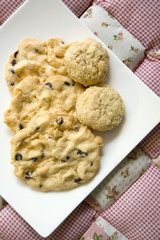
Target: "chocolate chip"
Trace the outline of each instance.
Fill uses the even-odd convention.
[[[15,83],[11,81],[10,80],[9,85],[13,86]]]
[[[15,155],[15,160],[19,161],[22,160],[22,155],[18,153]]]
[[[38,49],[35,48],[35,52],[38,52]]]
[[[62,44],[66,44],[63,42],[62,40]]]
[[[20,122],[19,127],[21,129],[23,129],[24,128],[22,124]]]
[[[75,82],[76,81],[72,80],[72,86],[75,86]]]
[[[44,158],[45,156],[44,152],[43,154],[42,152],[41,158]]]
[[[67,162],[67,161],[62,159],[61,162]]]
[[[61,125],[63,122],[63,118],[61,117],[56,121],[58,125]]]
[[[13,67],[14,66],[16,65],[16,60],[15,59],[13,60],[12,61],[11,63]]]
[[[67,162],[70,158],[68,155],[66,158],[61,160],[61,162]]]
[[[76,153],[81,155],[82,153],[83,152],[79,149],[76,151],[78,152]]]
[[[34,172],[27,172],[25,175],[25,179],[28,179],[26,180],[31,179],[31,174]]]
[[[36,156],[35,158],[31,158],[31,161],[35,162],[35,160],[36,162],[38,158]]]
[[[25,179],[30,179],[30,176],[26,174],[25,177]]]
[[[39,127],[37,127],[36,130],[37,131],[41,128]]]
[[[70,86],[70,83],[66,81],[63,83],[67,86]]]
[[[93,166],[93,162],[90,162],[90,166]]]
[[[88,154],[87,153],[82,151],[83,150],[78,149],[77,151],[78,152],[76,153],[82,157],[88,156]]]
[[[14,54],[15,59],[16,58],[19,52],[19,50],[17,50]]]
[[[80,178],[78,178],[73,180],[75,181],[73,182],[78,183],[82,181],[82,179]]]
[[[43,185],[41,184],[39,185],[40,189]]]
[[[16,72],[12,69],[11,68],[11,73],[14,74]]]
[[[48,82],[44,85],[46,85],[50,88],[52,88],[52,84],[49,82]]]

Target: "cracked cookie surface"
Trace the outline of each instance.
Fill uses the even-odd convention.
[[[81,122],[85,125],[90,127],[95,130],[99,131],[103,131],[110,130],[114,128],[119,125],[123,118],[125,113],[125,107],[122,99],[119,93],[114,89],[108,85],[102,85],[98,86],[94,86],[90,87],[84,91],[78,99],[76,104],[77,116],[80,122]]]
[[[16,51],[10,55],[8,63],[6,65],[5,75],[8,86],[13,96],[14,94],[14,89],[17,84],[27,76],[37,76],[41,78],[41,81],[45,81],[47,77],[54,74],[58,74],[66,76],[67,74],[64,64],[64,56],[66,51],[71,44],[72,43],[65,43],[59,38],[52,38],[47,40],[49,41],[44,41],[32,38],[26,38],[20,42]]]
[[[78,187],[78,186],[87,182],[94,177],[99,168],[100,162],[100,149],[103,145],[101,137],[97,136],[95,137],[87,127],[77,122],[77,119],[70,115],[54,115],[46,111],[39,113],[31,120],[26,129],[23,129],[14,136],[11,141],[11,163],[14,164],[16,177],[25,182],[31,187],[40,191],[50,191],[54,190],[58,191]]]
[[[107,51],[107,50],[102,47],[101,43],[91,38],[87,38],[80,42],[76,42],[71,45],[68,49],[65,54],[64,63],[69,76],[75,81],[80,83],[85,86],[94,85],[101,83],[105,80],[109,65],[109,57]]]
[[[84,91],[83,87],[79,84],[70,79],[69,77],[57,75],[54,75],[47,78],[45,82],[41,82],[40,78],[32,76],[27,77],[20,82],[15,88],[13,98],[11,102],[10,107],[4,114],[4,121],[13,132],[16,132],[26,127],[31,119],[40,111],[48,111],[53,113],[56,112],[64,112],[76,115],[75,104],[76,106],[77,97]]]

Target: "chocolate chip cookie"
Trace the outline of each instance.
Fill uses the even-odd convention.
[[[14,164],[16,177],[25,182],[31,187],[40,191],[51,191],[53,190],[58,191],[77,187],[87,182],[94,177],[100,166],[100,149],[103,145],[101,137],[97,136],[95,137],[87,127],[77,122],[77,119],[70,115],[55,115],[44,110],[43,112],[39,113],[31,120],[26,128],[15,134],[11,141],[11,163]]]
[[[84,89],[81,85],[75,82],[66,76],[54,75],[47,78],[45,82],[41,82],[39,77],[31,76],[27,77],[17,84],[14,91],[15,92],[11,102],[10,107],[4,114],[4,121],[13,132],[16,132],[26,127],[31,119],[39,112],[44,111],[48,111],[53,113],[56,112],[63,112],[73,114],[75,117],[76,113],[75,107],[78,96],[80,96]]]
[[[47,77],[54,74],[58,74],[66,76],[67,74],[64,64],[63,58],[67,49],[71,43],[65,43],[59,38],[52,38],[47,40],[49,41],[44,41],[32,38],[27,38],[22,40],[18,46],[17,50],[10,55],[9,60],[6,66],[5,74],[7,83],[12,95],[14,95],[14,89],[17,84],[27,76],[36,76],[41,78],[41,81],[45,81]]]

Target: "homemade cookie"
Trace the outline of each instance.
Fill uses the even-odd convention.
[[[64,76],[57,75],[53,75],[48,78],[45,82],[40,82],[40,78],[32,76],[27,77],[18,84],[15,88],[15,92],[9,109],[5,112],[4,117],[4,121],[13,132],[16,132],[26,127],[28,123],[38,112],[46,110],[53,113],[57,111],[57,112],[61,112],[70,113],[76,115],[75,105],[76,105],[77,98],[84,90],[80,84],[76,83],[68,77]]]
[[[118,126],[122,119],[125,113],[125,107],[122,99],[118,92],[111,87],[107,85],[103,85],[99,86],[93,86],[85,90],[78,99],[76,104],[77,116],[80,122],[81,122],[85,125],[90,127],[95,130],[99,131],[103,131],[110,130]]]
[[[23,40],[22,40],[17,49],[14,53],[9,56],[9,61],[6,65],[6,73],[5,73],[7,84],[13,96],[14,94],[14,89],[17,84],[27,76],[37,76],[41,78],[41,81],[45,81],[47,77],[54,74],[67,75],[66,69],[65,69],[63,60],[65,53],[67,49],[71,43],[63,43],[62,39],[58,38],[52,38],[47,41],[43,41],[36,39],[28,38]]]
[[[66,52],[64,60],[65,65],[69,76],[74,80],[84,85],[84,86],[93,85],[100,83],[102,83],[106,77],[106,73],[108,72],[109,62],[109,57],[106,49],[103,48],[100,42],[98,42],[95,40],[90,38],[86,38],[88,39],[85,39],[81,42],[76,42],[71,45]]]
[[[95,137],[89,129],[85,126],[80,124],[73,116],[61,115],[54,115],[46,111],[38,113],[29,123],[26,129],[23,129],[14,136],[11,141],[11,162],[15,167],[15,173],[16,177],[25,182],[30,186],[40,191],[49,191],[54,190],[58,191],[76,187],[89,181],[95,175],[99,168],[100,162],[100,149],[103,145],[101,137],[97,136]]]

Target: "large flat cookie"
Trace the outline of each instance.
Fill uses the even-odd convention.
[[[16,132],[23,128],[27,127],[28,123],[38,112],[42,111],[57,112],[61,112],[70,113],[76,115],[75,105],[78,97],[84,90],[80,84],[76,83],[68,77],[64,76],[57,75],[53,75],[46,79],[46,82],[41,82],[40,78],[32,76],[27,77],[18,84],[17,85],[14,91],[15,91],[10,107],[5,113],[4,117],[4,121],[13,132]]]
[[[20,180],[25,182],[30,186],[40,191],[47,191],[56,190],[56,191],[78,187],[78,186],[87,182],[95,175],[99,168],[100,162],[100,149],[103,145],[101,137],[95,137],[89,129],[85,126],[80,124],[73,116],[55,115],[45,111],[44,112],[38,113],[29,123],[26,129],[20,131],[12,138],[11,145],[11,162],[15,167],[15,174]]]
[[[14,89],[17,84],[27,76],[36,76],[40,77],[43,82],[49,76],[54,74],[67,75],[66,69],[65,69],[63,60],[65,53],[67,49],[71,43],[63,43],[62,39],[58,38],[52,38],[47,41],[42,41],[37,39],[27,38],[22,40],[18,47],[16,51],[10,55],[8,63],[6,65],[6,69],[5,73],[7,84],[13,96],[14,94]]]

